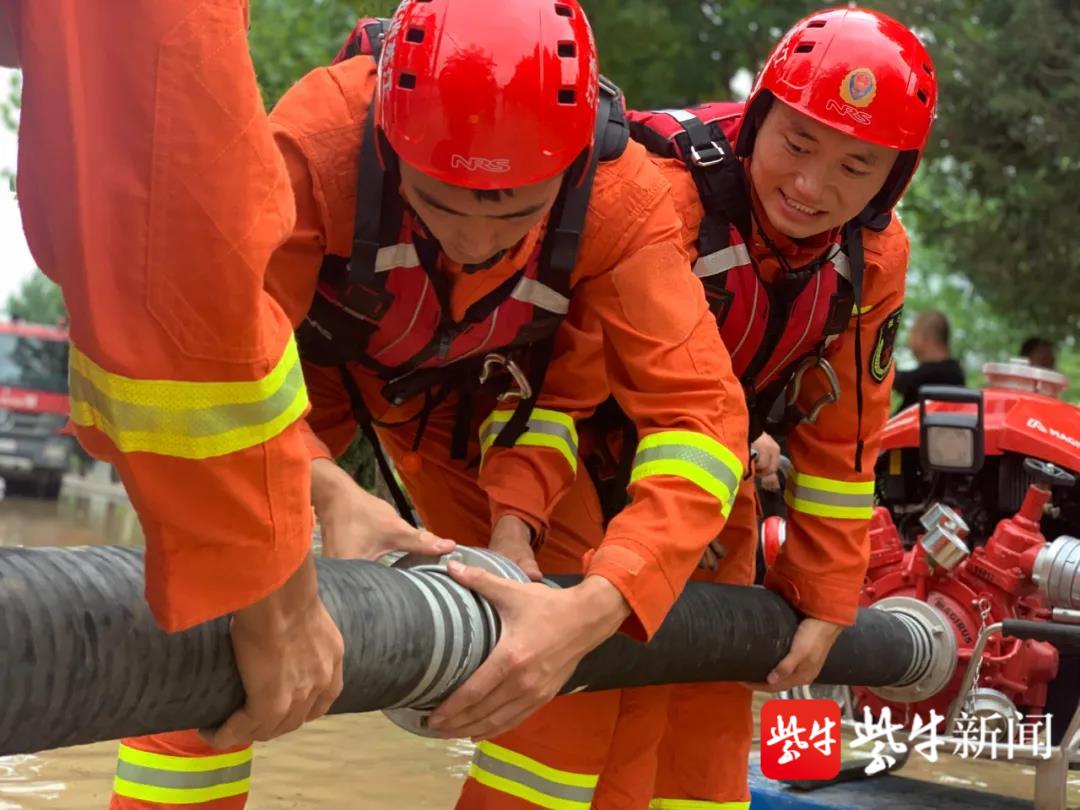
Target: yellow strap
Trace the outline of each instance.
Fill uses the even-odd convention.
[[[135,765],[163,770],[179,772],[202,772],[237,766],[253,760],[253,747],[251,746],[239,751],[223,754],[204,756],[175,756],[149,752],[134,748],[120,743],[117,757],[122,761]]]
[[[142,801],[164,804],[186,805],[203,803],[244,794],[250,790],[250,779],[203,788],[163,788],[131,782],[117,777],[114,781],[114,792],[119,796]]]
[[[295,341],[291,336],[276,366],[261,380],[238,382],[195,382],[168,380],[141,380],[107,372],[74,346],[70,347],[71,419],[77,425],[102,431],[122,452],[148,452],[189,459],[200,459],[228,454],[263,443],[277,435],[301,416],[309,404]]]

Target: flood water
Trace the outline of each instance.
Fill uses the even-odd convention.
[[[254,810],[290,810],[294,808],[451,808],[466,774],[472,749],[470,743],[437,741],[406,734],[377,713],[325,718],[279,740],[257,745],[249,809]],[[57,503],[18,496],[17,492],[0,502],[0,546],[86,545],[90,544],[141,545],[138,521],[120,493],[103,482],[84,487],[68,486]],[[97,810],[107,807],[115,761],[115,742],[48,751],[34,756],[0,757],[0,810]],[[1033,789],[1034,767],[1017,763],[971,761],[943,754],[935,765],[913,755],[902,775],[985,792],[985,800],[974,806],[994,808],[996,795],[1030,799]],[[1080,808],[1080,771],[1071,772],[1069,807]],[[92,490],[93,497],[71,494],[80,489]]]

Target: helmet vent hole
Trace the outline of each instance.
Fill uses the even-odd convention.
[[[413,43],[423,43],[425,34],[424,29],[415,27],[414,28],[410,28],[405,37],[406,41]]]
[[[576,46],[574,42],[559,42],[557,48],[558,57],[569,58],[573,58],[576,54]]]
[[[410,90],[415,88],[416,84],[416,78],[415,74],[407,73],[400,73],[398,81],[398,85],[400,88]]]
[[[930,65],[924,63],[922,66],[925,73],[929,76],[933,76],[933,70]]]
[[[563,88],[558,91],[558,103],[567,105],[571,105],[575,103],[576,95],[574,88]]]
[[[813,50],[815,43],[801,43],[796,47],[795,52],[801,54],[805,53],[809,53]]]
[[[569,18],[573,17],[573,11],[570,6],[562,4],[556,3],[555,6],[555,11],[557,15]]]
[[[920,88],[917,92],[917,96],[924,105],[928,104],[928,97],[925,91]]]
[[[808,23],[808,28],[824,28],[828,22],[824,20],[816,20]]]

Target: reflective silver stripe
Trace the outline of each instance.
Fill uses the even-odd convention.
[[[386,272],[395,268],[402,268],[415,267],[421,265],[414,243],[400,243],[394,245],[386,246],[379,249],[376,254],[375,269],[376,273]]]
[[[519,300],[558,314],[567,314],[569,307],[569,299],[547,286],[533,279],[522,277],[511,293],[512,298]]]
[[[133,764],[122,760],[117,763],[116,777],[140,784],[163,788],[182,789],[206,788],[240,781],[250,778],[252,767],[251,761],[239,765],[206,771],[171,771]]]
[[[874,481],[860,481],[852,482],[826,478],[795,471],[789,478],[784,497],[785,501],[791,510],[820,517],[840,519],[869,520],[872,516],[874,501]]]
[[[637,451],[633,466],[638,467],[650,462],[673,460],[685,461],[704,470],[727,487],[732,499],[737,492],[739,480],[736,473],[721,461],[706,451],[695,447],[683,445],[663,445]]]
[[[594,788],[582,787],[564,784],[547,779],[520,766],[497,759],[478,749],[473,758],[474,766],[493,776],[524,786],[545,795],[564,802],[578,802],[588,807],[594,795]]]
[[[847,507],[873,507],[874,499],[873,493],[865,494],[849,494],[832,492],[796,484],[788,489],[795,499],[834,506]]]
[[[304,387],[302,366],[296,362],[287,372],[279,388],[265,399],[253,402],[212,405],[206,407],[167,411],[155,404],[142,404],[111,399],[90,380],[73,368],[69,369],[69,384],[72,397],[80,403],[84,403],[107,415],[110,424],[118,426],[125,432],[143,433],[166,437],[176,436],[188,439],[211,437],[265,422],[268,418],[286,411]]]
[[[577,438],[564,426],[556,423],[530,418],[526,425],[526,432],[545,434],[561,438],[576,454],[577,450]],[[487,424],[480,436],[481,443],[490,436],[497,437],[505,426],[505,422],[492,422]]]
[[[101,431],[124,453],[145,452],[190,459],[201,459],[229,454],[264,442],[278,435],[303,414],[309,403],[295,340],[291,335],[278,361],[270,372],[258,380],[206,382],[133,378],[105,370],[72,344],[69,363],[71,421],[76,425]]]
[[[688,121],[696,120],[696,116],[684,109],[663,109],[654,111],[655,112],[669,115],[679,122],[684,123]]]
[[[735,244],[716,252],[700,256],[693,266],[693,273],[700,278],[705,278],[724,273],[735,267],[750,264],[750,257],[745,244]]]
[[[850,282],[851,278],[850,264],[847,255],[842,251],[837,251],[832,261],[837,273],[846,279]]]

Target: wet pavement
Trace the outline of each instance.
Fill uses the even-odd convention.
[[[379,713],[324,718],[283,739],[256,746],[249,810],[291,810],[295,808],[451,808],[465,776],[472,749],[470,743],[427,740],[402,732]],[[142,541],[138,523],[121,490],[106,481],[69,480],[59,502],[22,497],[16,489],[0,502],[0,546],[87,545],[92,544],[139,545]],[[98,810],[107,806],[115,760],[116,743],[103,743],[44,752],[33,756],[0,757],[0,810]],[[1018,763],[994,763],[949,756],[945,752],[934,765],[914,755],[902,772],[903,776],[982,791],[985,799],[972,807],[994,808],[996,796],[1030,799],[1034,787],[1034,767]],[[1080,808],[1080,771],[1071,772],[1069,806]]]

